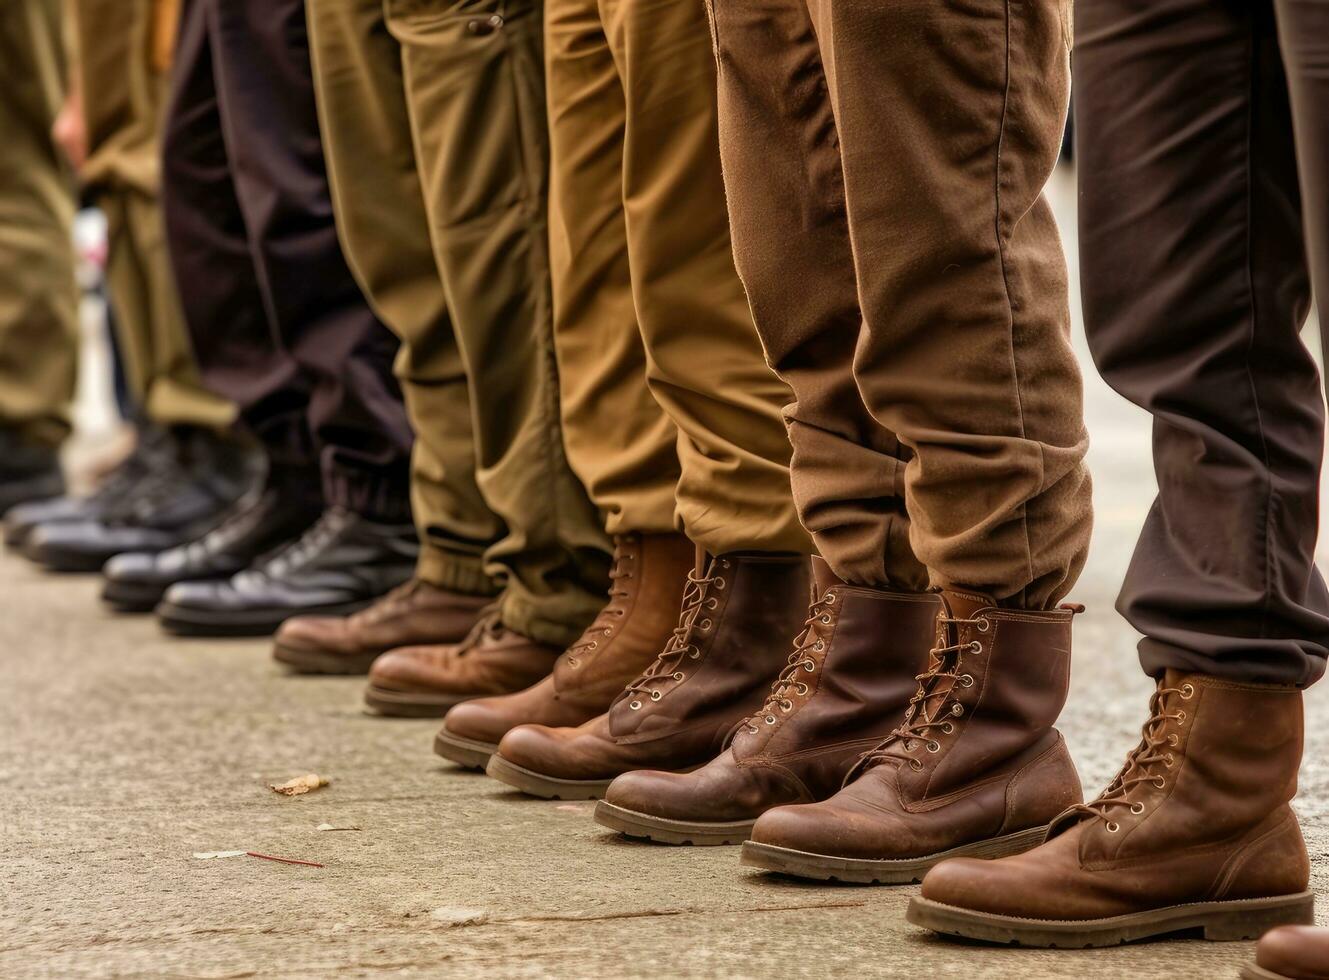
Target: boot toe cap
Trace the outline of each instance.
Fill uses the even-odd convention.
[[[116,555],[109,560],[103,569],[104,576],[111,581],[128,583],[133,582],[144,582],[156,579],[157,556],[151,553],[129,552]]]
[[[533,724],[518,725],[506,733],[499,742],[498,753],[504,760],[525,769],[558,779],[581,780],[585,779],[612,778],[615,773],[604,775],[578,747],[576,729],[554,728]]]
[[[281,625],[274,636],[274,641],[279,645],[306,651],[349,652],[347,621],[344,617],[306,615],[288,619]]]
[[[502,709],[507,698],[502,697],[492,697],[466,701],[453,708],[446,717],[443,727],[447,732],[463,738],[490,743],[498,743],[514,724],[509,714]]]
[[[181,582],[170,586],[163,595],[163,603],[180,608],[205,609],[215,609],[230,605],[227,601],[228,587],[225,582]]]
[[[654,770],[635,770],[616,776],[603,797],[606,802],[632,811],[670,819],[684,820],[704,818],[707,814],[699,814],[696,800],[687,791],[691,781],[684,775]]]
[[[444,663],[435,648],[423,647],[400,647],[383,653],[375,659],[369,671],[369,683],[381,689],[405,692],[451,692]]]
[[[1002,882],[1000,862],[968,858],[953,858],[939,863],[929,870],[922,883],[921,894],[923,898],[942,904],[978,911],[1001,914],[1000,900],[1003,894],[1008,901],[1011,895]]]

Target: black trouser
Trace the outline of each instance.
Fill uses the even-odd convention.
[[[1329,0],[1082,0],[1076,11],[1075,83],[1083,296],[1089,340],[1099,369],[1114,388],[1152,413],[1159,496],[1147,519],[1119,601],[1119,609],[1144,636],[1140,649],[1143,667],[1154,676],[1171,667],[1256,681],[1308,684],[1322,675],[1329,646],[1329,595],[1314,565],[1324,421],[1317,368],[1299,338],[1314,282],[1324,307],[1329,301]]]
[[[185,0],[164,144],[163,198],[169,240],[187,320],[206,383],[241,406],[242,416],[279,464],[321,465],[324,499],[370,517],[397,520],[408,514],[408,463],[412,437],[391,366],[399,345],[393,334],[376,319],[350,273],[338,244],[316,115],[303,0]]]

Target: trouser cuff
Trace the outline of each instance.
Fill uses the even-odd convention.
[[[446,590],[470,595],[487,596],[497,595],[502,590],[484,570],[482,558],[449,552],[425,540],[422,545],[417,564],[416,575],[420,580]]]
[[[524,596],[509,590],[502,597],[499,604],[501,621],[507,627],[535,641],[566,648],[578,639],[598,610],[585,617],[579,617],[576,622],[567,622],[548,618],[537,605]]]
[[[406,468],[402,466],[400,475],[391,473],[375,474],[364,471],[333,470],[325,473],[323,480],[325,498],[330,506],[340,506],[369,520],[384,523],[408,523],[411,519],[408,478]]]

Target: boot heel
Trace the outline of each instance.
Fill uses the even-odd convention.
[[[1269,899],[1254,907],[1246,902],[1237,910],[1210,913],[1203,925],[1204,939],[1214,941],[1256,940],[1270,929],[1284,925],[1309,925],[1314,923],[1314,896],[1311,891],[1282,899]]]

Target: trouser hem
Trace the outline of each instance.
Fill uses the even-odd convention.
[[[417,565],[416,576],[423,581],[440,588],[469,595],[490,596],[499,594],[500,588],[484,570],[482,558],[452,553],[426,541],[422,545]]]

